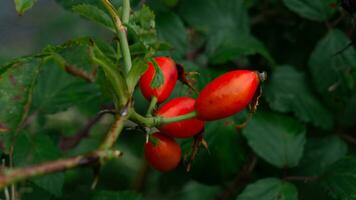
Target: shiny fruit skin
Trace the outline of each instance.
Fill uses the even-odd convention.
[[[166,172],[175,169],[178,165],[181,159],[181,149],[178,143],[176,143],[174,139],[160,133],[154,133],[152,136],[156,143],[152,142],[151,140],[147,143],[145,144],[144,149],[145,158],[152,167],[162,172]]]
[[[148,68],[145,73],[141,76],[139,83],[139,86],[144,97],[148,100],[152,99],[152,95],[157,97],[158,104],[164,101],[169,97],[173,90],[176,84],[178,77],[178,73],[177,71],[175,62],[170,58],[166,57],[156,57],[155,60],[160,68],[162,72],[164,78],[164,82],[163,83],[160,87],[156,88],[152,88],[151,84],[153,80],[155,72],[155,69],[152,63],[148,63]]]
[[[204,127],[204,122],[195,118],[193,118],[177,122],[163,125],[158,128],[163,133],[172,137],[179,138],[188,138],[193,136],[201,132]],[[195,109],[195,99],[187,97],[180,97],[171,100],[158,109],[159,110],[155,113],[159,116],[166,118],[175,117],[193,112]]]
[[[199,95],[196,101],[195,107],[197,112],[197,118],[206,121],[216,120],[228,117],[244,109],[249,104],[253,97],[258,87],[260,81],[258,72],[249,70],[236,70],[224,74],[218,77],[205,86]]]

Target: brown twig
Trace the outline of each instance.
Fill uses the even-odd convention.
[[[345,134],[339,134],[339,136],[347,142],[351,144],[356,145],[356,139],[353,137],[349,135]]]
[[[0,188],[3,188],[11,184],[30,178],[50,173],[58,172],[77,167],[86,166],[97,162],[103,160],[111,159],[120,157],[123,154],[119,151],[115,150],[102,150],[104,151],[98,150],[100,151],[95,151],[85,155],[81,155],[65,159],[56,160],[33,166],[15,169],[5,169],[1,171],[0,178]]]
[[[115,111],[113,110],[101,110],[96,116],[89,120],[87,124],[76,134],[73,136],[69,137],[65,137],[61,138],[60,143],[59,141],[59,146],[61,150],[68,150],[78,145],[81,140],[89,135],[91,129],[96,123],[100,121],[100,120],[104,115],[108,113],[115,114]]]
[[[70,65],[66,65],[64,68],[65,71],[70,74],[77,77],[81,78],[86,81],[89,82],[94,82],[95,80],[96,72],[95,68],[94,71],[91,73],[87,73],[87,72],[83,70]]]
[[[223,200],[228,199],[228,197],[234,194],[238,188],[239,188],[247,184],[251,179],[251,174],[253,171],[257,163],[257,159],[256,155],[253,154],[250,159],[243,167],[241,171],[237,176],[230,186],[229,186],[224,190],[222,194],[217,197],[216,200]]]
[[[304,183],[316,181],[320,178],[317,176],[288,176],[290,177],[285,177],[284,180],[291,181],[303,181]]]

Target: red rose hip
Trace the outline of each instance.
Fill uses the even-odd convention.
[[[141,76],[139,83],[139,86],[144,97],[148,100],[150,100],[153,96],[157,97],[157,102],[160,103],[164,101],[169,97],[173,90],[176,84],[178,77],[178,73],[177,71],[175,62],[170,58],[166,57],[156,57],[155,60],[160,68],[162,72],[164,78],[164,82],[161,86],[157,88],[152,88],[151,84],[154,78],[155,73],[155,69],[152,63],[148,63],[148,68],[145,73]]]
[[[159,129],[161,132],[172,137],[181,138],[186,138],[191,137],[197,134],[202,130],[204,126],[204,122],[196,118],[191,118],[193,119],[189,119],[160,126]],[[171,100],[158,109],[156,113],[157,115],[162,117],[167,118],[175,117],[193,112],[195,109],[195,99],[187,97],[180,97]]]
[[[244,70],[236,70],[224,74],[218,77],[205,86],[199,95],[196,101],[195,107],[197,112],[197,117],[202,120],[207,121],[215,120],[225,118],[234,114],[242,110],[249,104],[253,97],[257,89],[260,82],[259,75],[258,71]]]
[[[153,137],[149,142],[145,144],[144,149],[145,158],[152,167],[162,172],[166,172],[172,170],[177,167],[181,159],[181,149],[178,143],[176,143],[174,139],[162,134],[158,133],[154,133],[151,137]]]

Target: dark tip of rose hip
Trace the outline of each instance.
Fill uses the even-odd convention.
[[[257,72],[258,76],[259,76],[259,80],[262,82],[266,81],[267,79],[267,73],[265,72]]]

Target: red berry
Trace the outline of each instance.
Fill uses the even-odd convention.
[[[149,142],[145,144],[144,151],[146,160],[147,160],[152,167],[160,171],[164,172],[172,170],[177,167],[180,161],[181,157],[181,150],[180,145],[176,143],[174,139],[167,136],[159,133],[156,133],[151,136],[152,137]]]
[[[197,117],[202,120],[207,121],[215,120],[224,118],[232,115],[242,110],[249,104],[253,97],[260,82],[259,75],[257,71],[244,70],[236,70],[224,74],[215,79],[205,86],[197,98],[195,107],[197,112]]]
[[[154,78],[155,73],[155,69],[152,63],[148,63],[148,68],[145,73],[144,73],[140,79],[139,85],[142,93],[144,97],[148,100],[149,100],[153,97],[151,96],[156,96],[157,98],[158,103],[162,102],[168,98],[172,92],[176,84],[178,77],[178,73],[177,71],[175,62],[170,58],[166,57],[156,57],[155,60],[160,68],[162,72],[164,78],[164,82],[163,83],[160,87],[156,88],[152,88],[151,84]]]
[[[204,122],[195,118],[191,118],[193,119],[189,119],[160,126],[159,129],[161,132],[172,137],[181,138],[186,138],[194,136],[202,130],[204,126]],[[158,110],[156,114],[159,116],[167,118],[180,116],[181,115],[187,114],[195,110],[195,101],[193,98],[185,97],[180,97],[171,100],[164,105],[160,108]]]

